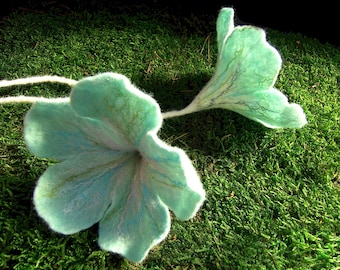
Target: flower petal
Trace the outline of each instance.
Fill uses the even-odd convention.
[[[49,225],[55,231],[65,234],[71,234],[87,228],[91,226],[100,220],[110,204],[116,204],[121,202],[123,197],[127,197],[130,184],[129,170],[129,166],[133,157],[115,153],[111,151],[104,151],[93,156],[92,153],[80,154],[72,159],[59,163],[48,168],[38,181],[37,185],[34,192],[34,203],[38,213]]]
[[[300,128],[307,123],[306,117],[301,107],[297,104],[289,104],[287,97],[284,94],[273,88],[281,66],[281,58],[277,50],[266,41],[265,33],[262,29],[250,26],[235,27],[231,34],[227,34],[222,43],[222,34],[218,32],[218,37],[219,55],[215,72],[211,79],[186,109],[191,112],[194,111],[215,108],[221,108],[231,110],[241,114],[270,128]],[[218,19],[217,24],[217,31],[226,31],[223,27],[219,25],[228,21],[233,13],[224,11],[220,16],[223,19]]]
[[[74,112],[69,101],[56,102],[54,101],[36,102],[25,116],[24,125],[24,136],[27,146],[31,152],[40,157],[51,158],[58,160],[63,160],[76,156],[80,153],[85,152],[89,153],[107,150],[109,148],[119,151],[123,151],[131,147],[119,131],[112,128],[100,122],[87,118],[81,117]]]
[[[300,105],[293,103],[289,103],[287,97],[276,89],[272,88],[266,91],[255,91],[242,96],[232,97],[224,104],[221,107],[227,108],[260,123],[269,128],[300,128],[307,123],[306,117]]]
[[[216,70],[212,78],[197,96],[193,102],[197,107],[202,109],[215,108],[227,108],[223,105],[232,97],[242,96],[252,92],[261,90],[266,91],[272,87],[276,80],[279,71],[281,67],[281,58],[277,51],[266,42],[264,30],[249,26],[236,27],[226,41],[217,61]]]
[[[151,97],[141,91],[131,84],[130,80],[121,74],[109,73],[103,73],[95,76],[83,79],[74,86],[71,93],[71,103],[73,108],[79,115],[92,118],[102,122],[116,130],[120,130],[122,136],[128,140],[130,144],[137,147],[142,137],[150,130],[158,130],[162,123],[162,117],[158,103]]]
[[[130,194],[124,206],[117,207],[113,204],[108,210],[99,224],[99,244],[102,249],[120,254],[129,260],[136,263],[141,262],[147,255],[150,249],[166,238],[170,228],[170,216],[167,208],[159,199],[156,193],[144,181],[137,185],[131,186]],[[137,172],[135,177],[139,178],[142,176]],[[138,180],[133,180],[134,183],[139,182]]]
[[[219,13],[217,20],[217,42],[219,54],[221,52],[227,39],[232,32],[234,28],[234,10],[231,8],[222,8]]]
[[[156,135],[149,134],[145,137],[141,147],[142,151],[147,157],[146,159],[148,163],[145,174],[147,178],[151,183],[154,190],[156,190],[160,198],[175,214],[179,219],[186,220],[192,218],[197,212],[203,203],[205,196],[205,191],[197,173],[189,158],[183,150],[168,145],[156,137]]]

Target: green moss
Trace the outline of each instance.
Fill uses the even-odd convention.
[[[267,30],[267,38],[282,54],[283,64],[276,87],[286,94],[291,102],[299,103],[304,109],[309,123],[300,130],[270,130],[235,113],[223,110],[206,111],[165,121],[161,134],[162,139],[186,150],[200,174],[207,193],[207,200],[197,216],[192,221],[182,222],[174,218],[168,239],[154,249],[142,265],[134,265],[117,256],[100,250],[97,244],[97,227],[69,236],[63,236],[52,232],[35,213],[31,198],[35,182],[51,161],[34,157],[27,150],[22,139],[22,121],[29,107],[25,105],[8,105],[0,107],[0,269],[244,269],[331,269],[340,265],[340,205],[339,186],[334,184],[339,177],[339,105],[340,53],[337,48],[300,35]],[[84,12],[71,15],[40,14],[36,13],[11,14],[0,31],[0,75],[4,80],[45,74],[58,75],[76,79],[106,71],[119,72],[131,78],[132,82],[154,96],[163,110],[180,109],[189,103],[213,72],[217,50],[215,34],[176,32],[156,15],[144,14],[134,15]],[[51,97],[68,95],[70,90],[67,86],[51,84],[0,88],[1,96],[25,94]]]

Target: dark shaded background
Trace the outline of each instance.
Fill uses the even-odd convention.
[[[39,10],[39,11],[58,7],[65,10],[77,12],[83,9],[94,10],[102,8],[108,8],[115,12],[120,12],[124,9],[135,10],[137,13],[140,7],[171,13],[170,14],[179,18],[187,18],[191,19],[195,16],[203,20],[211,19],[216,17],[220,8],[224,6],[233,7],[239,20],[247,24],[259,26],[263,28],[270,28],[285,32],[302,33],[308,37],[315,38],[324,43],[327,42],[340,47],[339,34],[340,36],[340,14],[339,10],[336,6],[336,1],[322,1],[314,2],[310,1],[306,2],[298,1],[272,1],[268,2],[260,1],[242,1],[212,0],[208,1],[204,0],[198,1],[176,0],[144,0],[140,1],[132,0],[57,0],[0,0],[0,19],[14,10],[30,9]]]

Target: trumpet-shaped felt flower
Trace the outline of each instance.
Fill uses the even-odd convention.
[[[47,169],[38,181],[34,193],[34,203],[38,213],[54,231],[64,234],[72,234],[85,229],[99,222],[99,244],[103,249],[120,254],[134,262],[140,262],[145,258],[149,250],[165,238],[170,228],[169,208],[180,219],[187,220],[194,216],[204,201],[205,193],[199,178],[189,158],[181,149],[169,146],[157,137],[157,133],[163,123],[160,108],[154,99],[137,89],[125,76],[112,73],[104,73],[83,79],[74,86],[69,99],[59,99],[36,102],[26,115],[24,123],[24,138],[30,151],[40,157],[50,158],[59,161]]]
[[[296,104],[290,104],[286,96],[278,90],[273,87],[281,67],[281,59],[280,55],[275,48],[270,45],[266,40],[265,32],[259,28],[251,26],[239,26],[235,27],[233,22],[234,12],[232,8],[223,8],[220,12],[217,21],[217,35],[218,57],[215,72],[210,80],[195,98],[192,103],[179,114],[190,113],[196,111],[215,108],[222,108],[231,110],[258,122],[270,128],[300,128],[307,123],[305,115],[300,105]]]

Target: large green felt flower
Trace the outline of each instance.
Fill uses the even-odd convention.
[[[26,115],[24,125],[24,137],[30,151],[40,157],[50,158],[60,162],[49,167],[38,181],[34,194],[34,202],[37,212],[53,230],[63,234],[71,234],[87,228],[99,221],[99,244],[103,249],[121,254],[133,262],[141,262],[151,248],[165,238],[170,228],[170,217],[168,209],[172,210],[179,219],[187,220],[194,216],[204,201],[205,193],[198,176],[189,158],[182,150],[168,145],[156,137],[162,123],[160,108],[154,99],[134,87],[127,78],[122,75],[111,73],[104,73],[99,75],[81,80],[73,88],[69,99],[54,100],[37,102]]]

